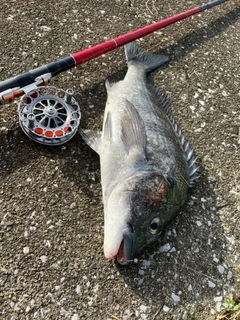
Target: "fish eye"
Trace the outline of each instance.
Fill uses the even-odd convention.
[[[154,234],[158,233],[161,229],[160,226],[160,222],[159,218],[156,218],[152,219],[152,220],[149,225],[149,229],[150,233]]]

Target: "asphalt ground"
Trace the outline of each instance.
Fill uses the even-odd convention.
[[[200,166],[199,177],[193,189],[189,193],[188,201],[176,218],[168,227],[155,245],[147,250],[136,263],[122,268],[113,261],[105,260],[103,253],[103,210],[101,195],[99,158],[81,139],[79,134],[63,146],[51,147],[38,144],[27,137],[19,126],[17,109],[19,98],[13,104],[0,107],[0,269],[0,319],[126,319],[201,319],[214,320],[227,299],[237,299],[240,295],[240,276],[238,271],[240,264],[240,176],[239,172],[240,160],[239,146],[240,110],[239,74],[240,68],[240,10],[239,1],[231,0],[212,9],[147,36],[137,42],[144,49],[169,55],[170,62],[154,73],[155,84],[167,95],[176,121],[194,149]],[[0,81],[64,57],[70,54],[193,7],[201,5],[201,1],[120,0],[104,1],[83,0],[55,1],[13,1],[2,0],[0,14]],[[82,113],[81,126],[85,128],[101,129],[106,96],[104,81],[108,78],[117,81],[123,78],[127,70],[123,49],[120,48],[53,78],[50,84],[63,89],[72,88],[80,104]]]

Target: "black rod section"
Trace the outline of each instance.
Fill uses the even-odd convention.
[[[71,68],[75,67],[75,61],[72,56],[68,56],[68,57],[50,63],[40,67],[18,75],[14,77],[8,79],[4,81],[0,82],[0,93],[6,90],[18,87],[22,88],[23,87],[34,82],[36,78],[42,75],[47,73],[51,73],[52,77],[53,77]]]
[[[224,2],[229,1],[227,0],[214,0],[214,1],[204,4],[199,7],[201,11],[203,11],[211,8],[215,6]]]

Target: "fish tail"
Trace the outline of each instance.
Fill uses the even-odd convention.
[[[169,60],[167,56],[162,55],[158,54],[148,53],[145,52],[137,46],[135,42],[130,42],[132,43],[129,43],[124,46],[125,50],[125,53],[128,64],[128,66],[138,63],[140,63],[144,65],[148,73],[159,67],[163,64],[167,62]]]

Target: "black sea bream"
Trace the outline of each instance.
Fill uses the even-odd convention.
[[[120,264],[126,264],[143,251],[147,246],[158,238],[164,228],[174,216],[186,200],[188,190],[195,178],[197,169],[193,152],[189,145],[178,128],[171,114],[170,107],[165,97],[148,81],[147,74],[169,60],[167,57],[161,55],[145,53],[133,42],[125,46],[126,57],[128,62],[128,70],[124,80],[111,84],[107,80],[106,85],[108,97],[106,105],[102,132],[81,129],[80,133],[87,144],[100,155],[100,159],[102,191],[104,208],[104,253],[106,258],[110,259],[116,257]]]

